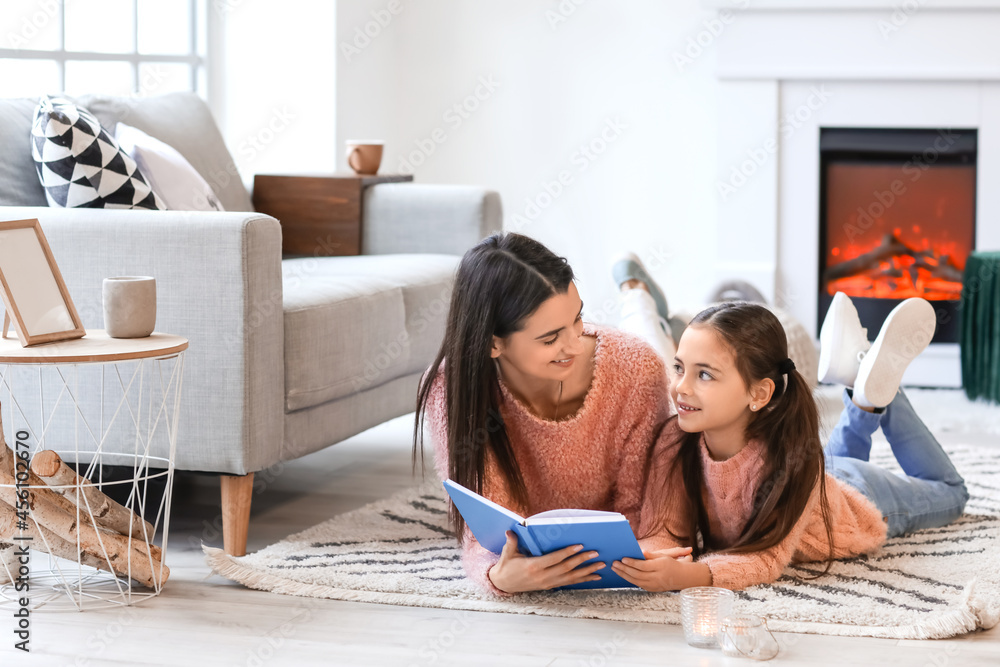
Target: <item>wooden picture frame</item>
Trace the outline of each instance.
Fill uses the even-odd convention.
[[[7,337],[9,324],[13,322],[22,346],[26,347],[39,344],[83,337],[86,333],[38,220],[0,221],[0,281],[5,312],[3,338]]]

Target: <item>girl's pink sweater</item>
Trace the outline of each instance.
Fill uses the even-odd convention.
[[[710,553],[722,550],[734,543],[751,516],[753,501],[761,481],[763,442],[751,441],[736,455],[724,461],[712,460],[703,437],[700,446],[703,476],[702,494],[715,544],[707,545],[709,553],[698,559],[711,569],[713,585],[736,590],[777,580],[787,565],[797,562],[823,561],[828,557],[829,545],[820,509],[818,484],[813,490],[804,512],[785,539],[773,547],[759,552],[738,554]],[[683,535],[685,531],[681,518],[686,503],[684,486],[679,473],[670,474],[679,447],[678,438],[680,431],[675,420],[670,420],[663,429],[654,453],[654,461],[643,511],[640,535],[655,533],[654,537],[642,541],[646,550],[682,546],[669,534]],[[874,504],[854,488],[827,474],[826,487],[834,545],[833,558],[846,558],[877,550],[886,540],[886,525]]]
[[[523,516],[553,509],[574,508],[617,511],[624,514],[636,530],[642,505],[644,474],[650,451],[670,413],[664,363],[645,342],[623,331],[586,324],[583,334],[596,337],[594,378],[581,408],[570,418],[553,421],[537,417],[501,383],[501,414],[528,491],[528,507],[516,507],[488,449],[483,495]],[[425,420],[435,447],[435,465],[442,480],[448,478],[447,423],[444,374],[440,370],[432,383]],[[463,563],[468,576],[481,587],[501,596],[505,594],[493,586],[487,574],[499,557],[480,546],[467,528],[463,543]]]

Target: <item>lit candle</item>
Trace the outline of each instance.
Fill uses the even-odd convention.
[[[693,646],[707,648],[719,648],[718,637],[721,620],[730,614],[735,596],[731,590],[714,587],[695,587],[681,590],[681,609],[682,623],[687,643]]]

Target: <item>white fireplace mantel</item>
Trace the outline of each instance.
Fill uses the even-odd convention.
[[[724,26],[713,43],[719,86],[719,118],[717,191],[719,215],[718,278],[746,278],[759,287],[765,295],[797,316],[813,335],[817,334],[819,175],[819,131],[821,127],[872,127],[975,128],[979,131],[977,174],[977,249],[1000,249],[1000,124],[1000,0],[949,2],[926,0],[867,1],[853,0],[712,0],[702,4],[717,10]],[[909,383],[943,386],[960,386],[957,345],[933,345],[906,376]]]

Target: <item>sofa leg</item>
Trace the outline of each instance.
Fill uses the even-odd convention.
[[[221,483],[221,496],[224,550],[228,555],[237,556],[242,556],[246,554],[247,537],[252,496],[254,472],[243,476],[222,475],[220,479]]]

